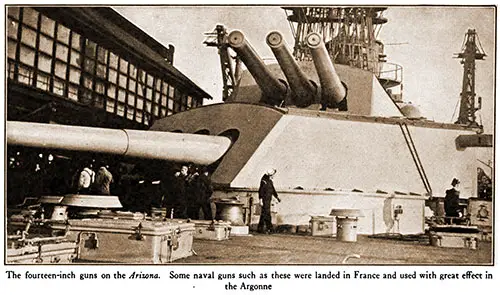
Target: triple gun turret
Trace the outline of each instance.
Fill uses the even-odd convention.
[[[287,98],[297,107],[307,107],[319,101],[323,107],[329,106],[331,107],[335,106],[342,110],[342,105],[346,105],[345,101],[347,94],[347,90],[346,86],[340,79],[331,60],[321,35],[314,33],[310,33],[306,38],[306,42],[311,54],[319,80],[320,87],[307,76],[289,50],[282,34],[276,31],[271,32],[267,35],[266,40],[287,80],[287,81],[275,78],[269,69],[247,40],[241,31],[235,30],[230,33],[228,37],[228,43],[246,66],[248,70],[263,93],[262,102],[275,105]]]

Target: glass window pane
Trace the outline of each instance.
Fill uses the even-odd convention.
[[[112,113],[114,112],[115,101],[112,99],[107,99],[106,104],[106,111]]]
[[[128,86],[129,91],[131,91],[135,93],[135,88],[136,84],[135,80],[131,79],[129,79],[129,88]]]
[[[174,98],[175,88],[172,86],[170,86],[168,90],[168,95],[170,98]]]
[[[108,85],[108,88],[107,93],[108,97],[115,98],[116,96],[116,86],[112,85]]]
[[[153,107],[153,115],[158,116],[159,114],[159,106],[155,104]]]
[[[19,82],[30,85],[32,81],[33,77],[33,70],[25,67],[23,66],[19,66],[18,79]]]
[[[141,123],[142,121],[142,111],[137,111],[136,114],[136,122],[137,122]]]
[[[64,89],[65,85],[63,80],[58,79],[54,79],[53,91],[54,93],[62,96],[63,94],[64,96]]]
[[[98,64],[96,73],[98,77],[105,79],[106,77],[106,66],[102,64]]]
[[[135,103],[136,98],[134,94],[130,93],[128,93],[128,95],[127,104],[133,108],[133,107]]]
[[[110,53],[110,62],[109,64],[111,68],[117,69],[118,65],[118,56],[111,52]]]
[[[38,68],[42,71],[47,72],[45,73],[50,73],[51,63],[52,59],[49,57],[42,54],[40,54],[38,60]]]
[[[144,107],[143,103],[144,103],[143,99],[138,97],[137,100],[137,102],[136,109],[140,110],[138,109],[143,109],[143,105]]]
[[[154,100],[152,100],[156,103],[159,103],[161,95],[160,92],[159,92],[155,90],[154,93]]]
[[[152,88],[150,88],[148,87],[146,91],[146,97],[148,100],[152,100],[152,96],[153,92]]]
[[[64,26],[60,24],[58,24],[57,33],[57,40],[58,40],[63,43],[69,45],[69,38],[70,30]]]
[[[148,113],[152,113],[151,112],[152,103],[148,101],[146,101],[146,107],[145,111]]]
[[[187,96],[187,106],[190,107],[192,106],[193,102],[193,100],[191,96]]]
[[[36,87],[46,91],[49,91],[49,86],[50,76],[39,72],[37,76],[37,80]]]
[[[144,84],[141,83],[143,82],[138,82],[137,85],[138,83],[137,90],[137,94],[143,97],[145,96],[145,88]]]
[[[19,23],[15,21],[11,20],[9,20],[8,23],[8,37],[12,38],[17,40],[17,36],[19,25]]]
[[[8,43],[7,50],[8,48],[8,58],[15,59],[15,56],[17,48],[17,43],[13,41],[9,40]]]
[[[96,80],[96,86],[95,91],[100,94],[104,94],[105,90],[105,86],[103,82],[97,82]]]
[[[69,85],[68,90],[68,97],[72,100],[77,101],[78,99],[78,87],[74,85]]]
[[[126,60],[122,59],[120,59],[120,72],[125,73],[127,73],[128,67],[128,62]]]
[[[118,103],[117,106],[117,113],[116,111],[117,115],[118,115],[123,117],[124,115],[124,111],[125,109],[124,104],[122,104]]]
[[[26,6],[23,10],[23,23],[32,26],[33,28],[37,28],[38,18],[39,13],[35,10],[31,8],[27,7]]]
[[[125,103],[126,98],[126,94],[125,90],[120,88],[118,92],[118,101],[119,101],[123,103]]]
[[[50,39],[42,35],[40,37],[39,50],[47,54],[52,56],[53,44],[53,40]]]
[[[135,78],[137,77],[137,68],[132,64],[130,64],[130,68],[129,73],[130,77]]]
[[[155,78],[156,82],[156,89],[157,91],[161,91],[162,80],[158,78]]]
[[[79,68],[81,68],[82,55],[76,51],[74,50],[71,51],[70,64]]]
[[[106,49],[102,47],[98,47],[98,61],[100,61],[100,62],[105,64],[107,59],[107,51]]]
[[[81,37],[78,33],[72,32],[72,48],[77,50],[80,51],[81,49]]]
[[[93,41],[86,39],[85,53],[87,57],[94,59],[95,59],[96,53],[96,49],[97,45]]]
[[[108,80],[108,81],[112,82],[116,84],[117,74],[117,72],[115,70],[111,69],[109,69]]]
[[[128,108],[127,111],[127,119],[132,120],[133,118],[134,113],[134,109]]]
[[[167,95],[168,91],[168,86],[169,86],[164,80],[163,82],[163,86],[162,93],[165,95]]]
[[[93,81],[92,81],[91,77],[87,76],[88,75],[84,75],[83,84],[84,87],[88,89],[92,89],[93,85]]]
[[[12,17],[16,19],[19,19],[19,9],[20,11],[19,7],[8,7],[7,10],[8,12],[8,16]]]
[[[25,46],[21,46],[20,55],[20,61],[28,65],[33,66],[34,66],[35,51],[32,49]]]
[[[151,87],[153,86],[154,76],[153,76],[149,74],[147,76],[147,85]]]
[[[43,15],[42,14],[41,31],[44,33],[52,37],[54,36],[55,21]]]
[[[143,70],[139,69],[138,68],[137,79],[137,80],[141,82],[141,83],[145,83],[146,81],[146,74]]]
[[[125,76],[121,74],[119,76],[119,86],[125,88],[126,88],[126,76]]]
[[[66,61],[68,57],[68,53],[69,49],[67,46],[59,44],[57,44],[56,49],[56,57],[61,60]]]
[[[88,73],[92,74],[94,73],[95,65],[95,61],[90,59],[86,58],[84,64],[84,70]]]
[[[26,27],[22,27],[22,35],[21,39],[24,44],[29,45],[33,47],[35,47],[36,36],[36,32]]]
[[[168,99],[168,108],[172,110],[174,109],[174,101],[172,99]]]
[[[61,78],[65,79],[66,75],[66,70],[67,66],[66,64],[59,61],[56,61],[55,68],[55,75]]]
[[[80,77],[81,73],[79,69],[78,71],[77,69],[71,67],[70,70],[70,82],[77,84],[80,84]]]

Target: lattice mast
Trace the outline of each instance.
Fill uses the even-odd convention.
[[[479,125],[476,121],[476,111],[481,108],[481,97],[479,97],[476,103],[475,82],[475,60],[483,60],[486,55],[479,41],[479,37],[474,29],[469,29],[465,35],[464,42],[462,46],[462,52],[457,54],[456,58],[461,58],[461,62],[464,66],[462,87],[459,115],[456,124],[460,124],[479,127]]]
[[[384,62],[383,44],[376,39],[381,27],[388,20],[381,15],[387,7],[284,7],[295,39],[294,50],[294,56],[299,60],[310,60],[311,56],[307,47],[305,37],[312,32],[320,33],[323,37],[330,55],[334,63],[347,65],[364,69],[372,72],[378,75],[380,72],[379,62]]]

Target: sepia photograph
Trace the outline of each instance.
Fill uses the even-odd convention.
[[[56,265],[66,266],[113,265],[167,265],[181,273],[181,266],[357,266],[350,279],[376,279],[376,275],[355,272],[365,266],[494,266],[494,159],[497,7],[493,5],[328,5],[320,6],[292,5],[47,5],[39,6],[5,5],[4,136],[4,264],[15,278],[13,266]],[[322,269],[312,274],[317,279],[340,278],[342,271]],[[205,267],[199,278],[217,279],[217,272]],[[237,289],[266,290],[266,285],[242,285]],[[131,278],[148,279],[151,272],[134,272]],[[285,272],[272,278],[286,279]],[[480,270],[481,279],[491,279]],[[170,279],[185,279],[174,273]]]

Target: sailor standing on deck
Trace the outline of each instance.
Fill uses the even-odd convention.
[[[98,195],[110,195],[110,186],[113,181],[113,176],[109,170],[104,166],[103,166],[101,167],[100,167],[96,174],[95,178],[94,189],[94,193]]]
[[[258,232],[263,233],[271,233],[273,227],[271,217],[271,201],[273,196],[280,202],[281,202],[275,189],[273,183],[272,179],[277,170],[271,169],[262,176],[259,189],[259,197],[260,203],[262,207],[260,218],[258,226]]]
[[[174,218],[186,218],[186,179],[188,175],[188,165],[183,165],[179,171],[175,173],[173,178],[169,179],[169,187],[165,190],[166,197],[165,195],[166,210],[167,216],[170,216]]]
[[[90,193],[91,185],[93,184],[95,177],[95,173],[91,168],[93,167],[91,166],[87,167],[86,167],[79,173],[77,187],[77,194],[88,194]]]
[[[458,179],[454,178],[451,183],[452,187],[451,189],[446,190],[446,194],[444,202],[444,206],[446,217],[460,217],[459,195],[460,193],[458,186],[459,187],[460,182]]]

